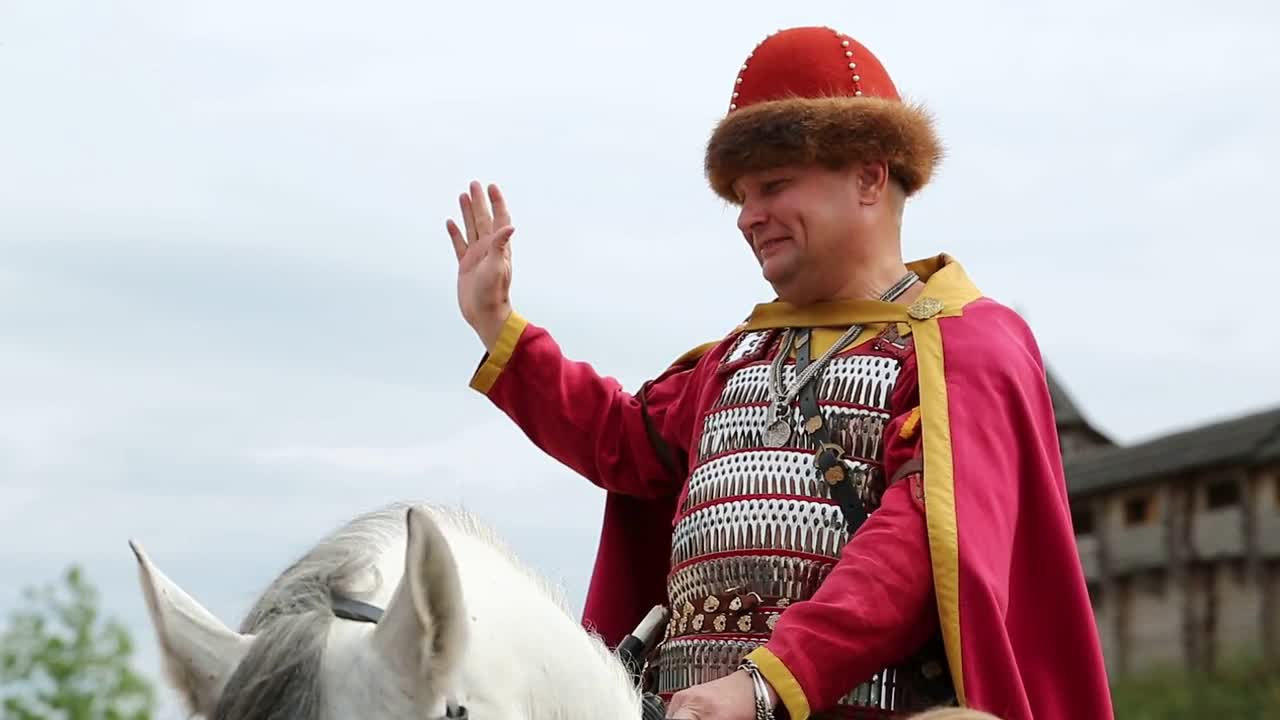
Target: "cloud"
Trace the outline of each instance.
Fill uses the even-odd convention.
[[[935,183],[910,205],[903,236],[908,257],[954,253],[983,289],[1026,313],[1052,366],[1088,417],[1125,442],[1280,401],[1273,363],[1280,341],[1265,328],[1276,219],[1268,173],[1280,158],[1280,106],[1262,88],[1280,71],[1272,5],[1230,1],[1209,15],[1190,3],[938,6],[883,5],[740,3],[727,13],[687,5],[493,4],[185,3],[51,1],[0,6],[0,83],[7,91],[0,127],[0,333],[0,569],[13,587],[39,582],[82,560],[155,661],[124,539],[137,536],[175,578],[230,623],[284,564],[349,516],[403,496],[462,503],[492,522],[520,553],[582,600],[595,547],[602,493],[535,449],[488,401],[465,386],[482,353],[456,309],[455,266],[443,227],[468,179],[500,182],[516,214],[514,302],[529,319],[550,329],[566,353],[634,388],[688,348],[721,335],[770,294],[734,226],[735,211],[712,198],[701,175],[703,142],[725,107],[738,63],[765,32],[792,24],[829,22],[868,42],[906,94],[933,109],[951,152]]]

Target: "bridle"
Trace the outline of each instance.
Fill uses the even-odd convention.
[[[337,617],[346,620],[376,624],[380,621],[384,614],[383,609],[373,605],[349,598],[335,595],[331,598],[332,613]],[[451,700],[446,700],[446,711],[441,720],[467,720],[469,716],[466,707]]]

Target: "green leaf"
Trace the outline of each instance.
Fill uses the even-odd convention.
[[[62,585],[22,589],[22,605],[11,615],[8,625],[0,630],[0,720],[149,720],[154,712],[155,692],[151,684],[132,667],[133,641],[124,625],[112,618],[104,618],[99,607],[99,594],[80,567],[73,565],[62,574]]]

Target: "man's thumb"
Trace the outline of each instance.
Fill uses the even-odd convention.
[[[497,233],[494,242],[495,249],[501,250],[505,248],[509,242],[515,230],[513,226],[508,225],[500,229]]]

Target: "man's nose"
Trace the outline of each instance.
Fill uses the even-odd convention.
[[[753,230],[764,224],[767,217],[766,213],[760,208],[758,204],[747,202],[742,205],[738,216],[737,223],[740,230],[746,238],[750,241]]]

